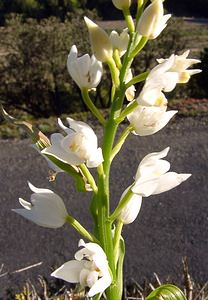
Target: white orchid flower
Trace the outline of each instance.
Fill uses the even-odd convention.
[[[134,129],[133,133],[138,135],[140,136],[144,136],[151,135],[157,132],[163,128],[178,111],[176,110],[164,111],[163,107],[152,106],[145,106],[139,105],[133,112],[128,115],[127,116],[128,119],[130,123],[133,127]]]
[[[152,2],[144,11],[139,21],[137,26],[137,30],[139,33],[141,35],[148,38],[149,39],[154,39],[158,37],[159,35],[167,25],[166,23],[171,16],[170,14],[164,15],[163,0],[152,0]]]
[[[131,188],[132,192],[140,195],[144,197],[147,197],[154,194],[158,194],[169,190],[177,186],[189,178],[192,174],[180,174],[173,172],[168,172],[170,168],[170,164],[167,160],[162,160],[168,153],[169,147],[160,152],[151,153],[144,157],[139,166],[135,178],[135,182]]]
[[[121,34],[114,30],[111,32],[109,37],[111,41],[112,45],[114,49],[118,50],[120,58],[121,57],[125,54],[125,53],[127,49],[129,41],[129,37],[128,30],[126,27],[121,33]]]
[[[102,149],[98,148],[98,144],[97,137],[91,127],[85,123],[80,121],[76,121],[71,118],[66,118],[69,124],[69,128],[63,125],[62,121],[59,118],[58,122],[60,127],[64,130],[66,134],[65,136],[59,133],[55,133],[51,135],[51,146],[46,148],[40,152],[46,154],[51,155],[67,164],[73,165],[77,166],[85,162],[89,168],[96,167],[101,164],[103,160]]]
[[[102,75],[103,70],[102,65],[102,63],[96,59],[94,55],[90,58],[91,57],[87,54],[86,54],[80,57],[76,57],[78,56],[77,46],[73,45],[68,56],[67,63],[68,72],[79,87],[80,89],[84,88],[91,89],[96,88],[100,82]]]
[[[128,101],[130,101],[134,100],[135,96],[135,92],[136,90],[134,85],[132,85],[127,89],[126,90],[125,95]],[[125,83],[128,83],[133,77],[133,75],[131,69],[129,69],[125,78]]]
[[[36,188],[30,183],[28,183],[30,188],[32,192],[34,192],[31,196],[31,203],[20,198],[19,199],[20,204],[25,208],[21,209],[13,209],[11,210],[19,214],[25,218],[43,227],[52,228],[58,228],[63,226],[66,220],[68,214],[66,208],[62,199],[56,194],[52,191],[48,189]]]
[[[158,106],[166,108],[167,104],[167,100],[163,92],[171,92],[175,88],[177,83],[184,83],[189,80],[191,75],[201,72],[200,69],[186,69],[195,63],[199,63],[200,61],[196,59],[187,59],[188,53],[189,55],[189,50],[180,55],[176,55],[172,54],[168,59],[158,59],[159,64],[154,67],[150,72],[146,79],[145,84],[140,94],[137,99],[138,104],[146,106]]]
[[[94,54],[97,59],[98,60],[102,62],[106,62],[110,59],[112,58],[113,52],[113,48],[109,37],[107,33],[100,27],[88,18],[86,17],[84,17],[85,22],[88,28],[91,46]]]
[[[156,81],[146,81],[146,82],[142,90],[136,100],[140,106],[150,106],[159,107],[164,111],[166,111],[167,107],[168,100],[167,99],[162,91],[162,87],[161,84]]]
[[[114,5],[117,9],[122,10],[130,7],[131,5],[131,0],[112,0],[112,1]]]
[[[191,59],[187,58],[190,52],[190,50],[188,50],[183,53],[184,54],[178,55],[173,55],[174,59],[171,61],[171,57],[167,59],[157,59],[157,60],[159,64],[158,69],[159,69],[160,64],[164,64],[169,61],[172,63],[170,67],[166,73],[177,73],[178,77],[177,79],[177,83],[187,83],[192,75],[199,73],[203,70],[199,69],[188,69],[191,65],[196,64],[201,62],[200,60],[196,59]]]
[[[137,194],[133,194],[131,198],[128,202],[126,206],[122,209],[118,217],[118,221],[119,220],[125,224],[129,224],[133,222],[137,217],[140,211],[142,203],[142,196],[141,196]],[[121,197],[121,201],[127,192],[128,192],[129,188],[127,188],[124,192]]]
[[[80,240],[78,246],[85,247],[75,253],[75,260],[68,261],[52,273],[51,275],[57,278],[59,278],[72,283],[80,283],[82,288],[89,287],[90,289],[87,296],[92,297],[99,293],[103,293],[106,288],[111,284],[112,280],[111,276],[109,272],[109,268],[107,258],[105,253],[99,245],[95,243],[86,243],[82,240]]]
[[[158,59],[159,64],[152,69],[147,78],[146,81],[145,85],[152,86],[159,86],[164,92],[168,92],[172,91],[175,87],[177,83],[187,83],[191,76],[192,75],[202,72],[201,71],[200,69],[192,69],[188,70],[186,69],[192,65],[193,64],[201,62],[199,61],[201,60],[193,59],[187,59],[187,55],[188,56],[190,51],[188,50],[183,53],[183,54],[178,56],[173,54],[167,59]]]

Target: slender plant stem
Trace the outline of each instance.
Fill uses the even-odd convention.
[[[81,91],[82,97],[84,101],[84,102],[86,105],[94,115],[99,121],[102,125],[105,125],[106,122],[103,116],[94,104],[91,99],[89,95],[88,89],[86,88],[82,88]]]
[[[133,78],[128,82],[127,81],[125,88],[126,86],[126,90],[127,89],[133,85],[140,82],[144,81],[147,77],[149,73],[149,71],[142,73],[138,75]]]
[[[119,78],[119,71],[113,58],[112,57],[108,59],[107,63],[109,67],[113,83],[117,89],[117,87],[118,87],[120,83]]]
[[[88,168],[87,168],[85,164],[82,164],[79,166],[83,174],[86,178],[91,187],[95,194],[96,192],[97,194],[98,189],[94,179]]]
[[[122,65],[119,53],[119,50],[117,49],[115,49],[113,55],[114,60],[118,69],[121,69]]]
[[[116,122],[121,123],[126,117],[126,116],[132,112],[139,106],[137,101],[135,100],[133,101],[122,111],[120,115],[116,120]]]
[[[129,8],[125,8],[124,10],[123,8],[123,13],[125,20],[127,24],[127,26],[129,30],[130,33],[134,32],[135,30],[134,22],[130,13],[130,12]]]
[[[119,255],[119,247],[121,236],[121,234],[123,226],[123,222],[119,220],[118,220],[116,225],[114,237],[114,252],[115,262],[115,266],[117,266],[117,263]]]
[[[125,141],[129,134],[133,129],[134,128],[130,125],[126,127],[119,138],[117,143],[112,150],[111,155],[111,159],[110,157],[111,163],[113,159],[120,150]]]
[[[75,219],[72,216],[68,215],[67,214],[66,221],[66,222],[70,224],[80,235],[92,242],[100,244],[99,243],[99,242],[94,235],[89,232]]]
[[[146,44],[148,40],[148,38],[144,37],[142,37],[140,41],[133,51],[131,52],[130,59],[133,59],[143,48]]]

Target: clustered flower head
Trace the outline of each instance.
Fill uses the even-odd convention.
[[[109,269],[107,258],[105,253],[99,245],[95,243],[86,243],[82,240],[80,240],[78,246],[83,248],[75,253],[75,260],[68,261],[52,273],[51,275],[57,278],[59,278],[72,283],[79,283],[82,288],[89,287],[88,297],[92,297],[99,293],[103,293],[106,288],[111,284],[112,280]]]

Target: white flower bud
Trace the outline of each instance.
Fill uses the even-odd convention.
[[[153,0],[151,4],[145,9],[140,19],[137,27],[137,31],[138,31],[140,35],[147,37],[149,39],[155,39],[162,31],[167,25],[166,23],[167,21],[171,16],[170,14],[164,15],[163,2],[163,0]]]
[[[117,9],[122,10],[126,8],[129,8],[131,4],[131,0],[112,0],[112,1],[114,5]]]
[[[133,222],[136,218],[138,215],[141,208],[142,200],[142,196],[135,194],[133,194],[131,198],[127,204],[122,210],[118,218],[121,221],[125,224],[129,224]],[[122,199],[125,195],[128,192],[129,188],[127,188],[122,195],[121,198]]]
[[[88,28],[90,39],[92,49],[94,54],[97,59],[98,60],[102,62],[106,62],[112,57],[113,53],[113,48],[109,37],[107,33],[100,27],[88,18],[86,17],[84,17],[85,22]]]

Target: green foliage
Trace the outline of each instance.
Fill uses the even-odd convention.
[[[30,19],[26,22],[22,23],[21,18],[17,17],[11,19],[1,33],[2,37],[2,48],[5,54],[0,59],[0,98],[7,108],[12,106],[27,112],[37,117],[43,116],[47,117],[54,114],[58,115],[64,112],[83,110],[82,103],[79,96],[78,89],[71,79],[67,71],[66,64],[66,59],[69,51],[73,43],[78,40],[82,40],[83,47],[79,47],[79,51],[86,47],[86,42],[87,36],[84,25],[77,17],[73,19],[74,28],[80,28],[80,30],[73,30],[69,21],[62,22],[55,18],[44,19],[38,25],[37,21]]]
[[[146,300],[186,300],[186,298],[182,291],[177,287],[173,285],[169,284],[165,284],[157,288],[149,294]]]

